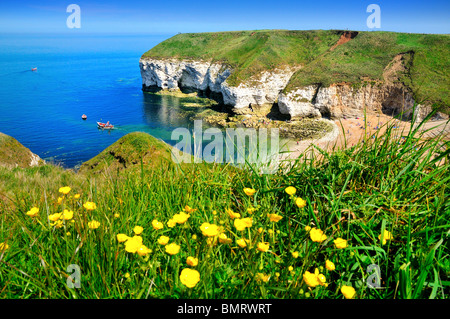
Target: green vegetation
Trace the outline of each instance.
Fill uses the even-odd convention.
[[[313,152],[299,158],[289,167],[274,174],[260,174],[251,168],[240,170],[230,166],[206,164],[180,165],[163,161],[156,165],[142,161],[134,153],[146,156],[145,149],[157,143],[141,134],[132,134],[114,147],[128,155],[138,170],[121,169],[109,174],[76,173],[49,165],[32,168],[0,169],[0,298],[252,298],[341,299],[349,295],[347,285],[356,289],[353,298],[368,299],[450,298],[450,273],[448,237],[450,214],[450,183],[449,142],[444,143],[440,138],[422,139],[418,130],[399,133],[387,123],[387,133],[343,150]],[[74,264],[80,266],[81,288],[69,288],[67,278],[74,273],[67,267]],[[380,289],[371,289],[367,283],[376,283],[374,272],[366,270],[371,264],[378,265],[381,273]],[[163,234],[169,239],[171,246],[157,243]],[[205,229],[204,222],[219,226]],[[198,258],[198,264],[193,263],[188,257]]]
[[[226,63],[234,70],[227,81],[231,86],[236,86],[263,71],[286,66],[303,67],[294,74],[285,90],[290,91],[298,87],[313,84],[328,85],[345,82],[358,86],[383,81],[383,72],[396,55],[406,53],[404,63],[406,69],[398,74],[398,80],[411,88],[417,101],[428,101],[449,113],[450,97],[448,90],[450,83],[448,72],[450,68],[450,35],[415,34],[384,32],[360,32],[350,41],[333,48],[345,31],[333,30],[296,31],[276,30],[261,30],[259,31],[247,31],[179,34],[159,44],[144,54],[143,57],[205,60]]]
[[[24,146],[14,138],[5,134],[0,133],[0,165],[9,167],[14,166],[25,167],[29,167],[32,160],[33,155],[29,149]]]

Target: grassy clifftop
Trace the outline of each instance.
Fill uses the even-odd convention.
[[[263,71],[288,66],[302,68],[294,74],[286,90],[311,84],[320,84],[326,86],[335,83],[345,82],[357,84],[365,80],[383,81],[383,72],[396,55],[408,52],[407,72],[399,75],[399,80],[411,88],[417,101],[425,100],[442,105],[450,105],[448,90],[450,83],[448,72],[450,68],[450,35],[414,34],[387,32],[352,32],[352,39],[348,41],[341,41],[345,37],[346,31],[330,30],[296,31],[278,30],[253,31],[220,32],[214,33],[193,33],[179,34],[159,44],[145,53],[142,57],[203,60],[226,63],[234,70],[227,81],[231,86],[236,86]]]
[[[0,133],[0,166],[12,167],[16,167],[16,166],[25,168],[30,166],[34,159],[38,160],[38,157],[33,154],[29,149],[24,146],[14,138],[5,134]]]

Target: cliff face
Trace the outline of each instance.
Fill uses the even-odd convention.
[[[36,166],[44,162],[39,156],[33,153],[14,138],[5,134],[0,133],[0,166],[8,167],[9,168],[20,167],[24,168]]]
[[[277,99],[280,93],[284,88],[295,70],[288,68],[280,69],[270,72],[264,72],[258,76],[254,76],[250,80],[240,84],[236,87],[230,86],[226,81],[232,71],[227,65],[197,61],[180,61],[168,59],[140,59],[140,68],[143,84],[143,90],[151,90],[155,88],[165,89],[169,90],[174,89],[187,89],[199,91],[236,110],[252,107],[261,107],[265,105],[272,105]]]

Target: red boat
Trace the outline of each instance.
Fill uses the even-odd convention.
[[[34,71],[37,71],[37,68],[33,68],[30,70]]]
[[[88,119],[87,118],[87,117],[84,113],[82,116],[83,121],[84,120]]]
[[[97,122],[98,128],[107,129],[113,129],[114,127],[114,125],[110,124],[109,121],[107,123]]]

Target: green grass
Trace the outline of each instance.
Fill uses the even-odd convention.
[[[10,170],[0,167],[0,243],[6,243],[10,247],[0,252],[0,298],[216,298],[279,298],[342,299],[341,287],[345,285],[355,287],[357,299],[449,298],[450,274],[448,236],[450,215],[449,194],[449,145],[438,139],[422,139],[417,131],[399,133],[390,125],[385,136],[376,136],[345,150],[335,150],[329,153],[319,149],[310,156],[300,157],[288,170],[270,175],[260,175],[250,167],[241,171],[230,166],[206,164],[176,165],[163,161],[158,165],[142,164],[139,171],[120,170],[113,174],[84,175],[49,165],[36,168]],[[124,244],[117,241],[117,234],[122,233],[132,237],[135,225],[143,226],[142,241],[152,252],[145,256],[127,252]],[[211,245],[199,229],[203,222],[215,223],[232,241],[228,244],[217,242]],[[314,272],[315,267],[325,276],[328,286],[308,287],[303,279],[305,271]],[[201,278],[194,288],[187,288],[180,280],[179,276],[183,268],[197,269]],[[381,289],[369,289],[367,267],[372,264],[378,265],[381,272]],[[228,213],[228,209],[253,219],[252,227],[238,231]],[[166,223],[188,205],[196,209],[185,223],[169,228]],[[74,222],[67,221],[59,228],[49,222],[48,215],[72,209]],[[67,277],[72,274],[67,268],[71,264],[79,265],[81,272],[81,288],[67,288]],[[162,234],[180,246],[180,252],[172,257],[156,241]],[[313,242],[305,226],[321,228],[328,238],[323,243]],[[332,243],[337,237],[349,240],[346,248],[339,249]],[[379,236],[385,229],[394,236],[383,245]],[[188,256],[198,257],[199,263],[193,268],[185,263]],[[97,209],[88,212],[82,205],[88,201],[96,202]],[[256,248],[258,242],[268,242],[269,250],[261,253]],[[156,230],[151,226],[154,218],[164,223],[164,229]],[[306,199],[306,207],[298,208],[294,202],[295,197]],[[247,248],[241,248],[235,243],[241,237],[249,240]],[[33,206],[40,209],[36,218],[25,215]],[[100,221],[100,228],[90,230],[87,223],[92,220]],[[66,196],[58,192],[59,187],[69,185],[72,189]],[[271,222],[267,215],[275,213],[283,217],[279,222]],[[296,194],[292,197],[285,192],[286,186],[295,186]],[[325,268],[326,259],[337,265],[333,272]],[[249,197],[242,190],[248,186],[257,192]],[[295,259],[291,252],[299,252]]]
[[[0,133],[0,165],[4,166],[13,167],[17,166],[22,167],[27,167],[31,164],[32,154],[30,150],[24,146],[14,138],[10,136]]]

